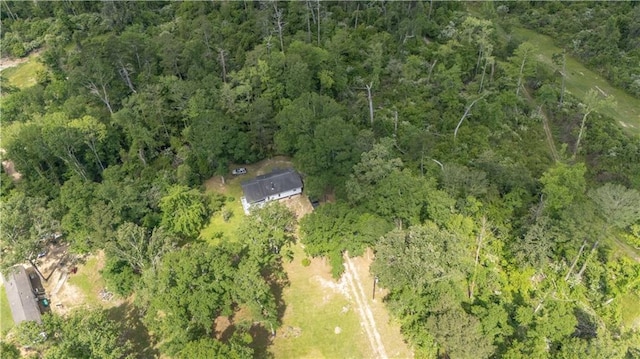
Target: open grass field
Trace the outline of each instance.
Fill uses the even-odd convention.
[[[351,302],[345,297],[346,285],[335,281],[331,278],[329,265],[320,259],[313,259],[308,267],[302,266],[302,260],[305,256],[302,248],[299,244],[294,247],[294,257],[293,261],[284,265],[290,281],[290,286],[284,289],[283,296],[286,306],[282,327],[278,330],[272,346],[268,350],[277,358],[364,358],[374,356],[360,324],[358,316]]]
[[[102,301],[99,297],[100,290],[104,288],[105,284],[99,272],[103,266],[103,256],[90,256],[84,264],[79,264],[77,273],[69,276],[68,284],[77,287],[84,297],[84,303],[90,307],[105,307],[107,302]]]
[[[6,293],[3,285],[0,285],[0,338],[4,337],[5,334],[15,325],[9,305]]]
[[[567,70],[566,87],[567,91],[579,98],[584,98],[585,94],[592,88],[597,90],[596,86],[608,95],[613,95],[618,105],[607,113],[630,133],[640,135],[640,99],[634,97],[628,94],[624,91],[611,85],[608,81],[596,73],[588,69],[577,60],[571,56],[567,56],[566,69]],[[555,69],[559,69],[552,63],[552,55],[555,53],[560,53],[562,50],[554,45],[552,38],[524,28],[513,27],[513,34],[517,39],[530,42],[538,48],[538,60],[549,65]]]
[[[39,54],[32,54],[28,59],[28,61],[21,63],[15,66],[4,69],[2,72],[11,85],[15,86],[21,89],[34,85],[36,82],[36,77],[39,71],[41,71],[45,69],[44,65],[37,60]]]

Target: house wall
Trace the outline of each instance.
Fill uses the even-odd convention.
[[[302,188],[297,188],[292,190],[276,194],[268,197],[264,200],[259,202],[252,203],[248,203],[245,197],[241,197],[241,201],[245,214],[249,215],[251,208],[255,207],[259,208],[263,206],[267,203],[272,201],[286,198],[298,194],[302,193]]]
[[[266,202],[271,201],[289,197],[294,195],[299,194],[302,192],[302,188],[297,188],[292,190],[276,194],[273,195],[266,198]]]

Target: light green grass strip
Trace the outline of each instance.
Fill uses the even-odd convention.
[[[15,324],[12,316],[4,286],[2,285],[0,288],[0,338],[4,336]]]
[[[567,91],[579,98],[584,98],[588,90],[599,88],[606,94],[614,96],[618,105],[606,114],[614,119],[630,133],[640,134],[640,99],[633,97],[624,91],[609,84],[608,81],[596,73],[588,69],[573,57],[567,55],[566,71],[567,69],[566,87]],[[538,60],[543,62],[557,69],[552,60],[553,53],[561,53],[562,50],[554,45],[552,38],[524,28],[513,27],[513,33],[516,38],[523,41],[528,41],[535,45],[539,51]]]

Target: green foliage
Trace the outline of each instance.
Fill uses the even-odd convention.
[[[584,176],[586,169],[585,165],[582,163],[572,166],[560,163],[557,164],[544,173],[540,180],[543,186],[542,192],[545,196],[545,203],[552,213],[557,214],[575,201],[582,198],[585,192],[586,184]]]
[[[175,248],[178,242],[161,227],[155,229],[151,232],[145,228],[129,222],[124,222],[117,230],[113,239],[107,242],[106,247],[108,253],[116,259],[129,265],[133,271],[139,273],[146,268],[155,266],[162,256]]]
[[[365,248],[374,244],[376,240],[389,230],[391,226],[389,222],[377,216],[369,214],[359,214],[345,203],[340,202],[335,204],[329,203],[319,207],[311,214],[304,217],[301,222],[302,241],[305,245],[305,251],[313,257],[322,256],[329,256],[334,277],[339,277],[343,271],[342,260],[342,253],[347,250],[353,255],[358,255]]]
[[[215,247],[200,243],[195,243],[164,255],[156,269],[144,272],[138,305],[146,309],[145,324],[161,338],[163,350],[172,355],[179,353],[188,342],[201,339],[211,335],[215,328],[211,325],[217,316],[231,314],[236,304],[248,304],[257,320],[266,320],[276,325],[275,300],[269,286],[262,277],[256,261],[235,249],[223,246]]]
[[[517,14],[524,25],[551,36],[558,45],[565,48],[590,67],[613,82],[616,86],[624,88],[637,95],[638,91],[637,79],[630,70],[640,64],[640,55],[636,49],[638,44],[637,36],[638,30],[637,21],[640,17],[640,12],[636,7],[632,7],[627,4],[606,4],[606,6],[589,6],[567,3],[560,5],[552,5],[538,6],[530,8],[517,9]]]
[[[159,205],[162,212],[162,226],[172,233],[187,239],[191,239],[197,237],[199,231],[205,222],[205,218],[209,215],[209,211],[205,204],[203,196],[198,190],[189,188],[181,185],[174,185],[168,189],[167,193],[160,201]]]
[[[640,194],[637,190],[624,188],[624,186],[608,183],[603,186],[589,192],[589,196],[595,203],[596,207],[607,223],[612,226],[622,229],[640,220]]]
[[[16,346],[10,343],[4,342],[5,341],[0,341],[0,354],[2,358],[11,359],[19,359],[20,357],[20,352]]]
[[[17,340],[22,345],[34,346],[42,350],[45,358],[86,358],[86,357],[107,359],[130,358],[127,354],[131,348],[130,342],[121,335],[119,324],[108,318],[106,312],[101,310],[78,310],[63,318],[54,314],[43,315],[43,325],[32,322],[23,322],[17,329]],[[46,336],[40,334],[44,332]]]
[[[455,308],[429,317],[425,323],[426,327],[438,343],[440,348],[440,352],[444,355],[457,358],[486,358],[490,357],[494,350],[490,343],[489,338],[485,337],[482,332],[479,320],[472,316],[466,313],[461,308]]]
[[[277,326],[279,320],[271,287],[283,278],[282,259],[289,257],[295,229],[294,215],[280,206],[269,206],[244,218],[237,200],[205,196],[196,188],[213,175],[226,175],[230,167],[281,154],[290,156],[304,177],[307,194],[329,201],[301,221],[301,234],[309,256],[328,256],[334,276],[341,274],[343,253],[358,254],[367,246],[377,251],[373,270],[390,292],[386,300],[419,357],[571,357],[576,351],[599,357],[634,356],[633,337],[620,328],[636,320],[629,308],[638,286],[634,250],[617,239],[636,245],[640,180],[637,142],[619,126],[635,131],[636,100],[602,80],[604,76],[636,94],[638,7],[630,3],[468,3],[426,2],[318,3],[318,8],[295,2],[277,4],[277,9],[256,3],[15,2],[3,1],[1,7],[3,52],[23,55],[44,46],[38,57],[45,68],[28,87],[12,89],[2,84],[3,159],[11,160],[23,179],[13,182],[2,172],[2,267],[25,260],[39,249],[41,236],[62,228],[74,251],[88,252],[104,247],[108,260],[103,275],[110,288],[125,295],[133,289],[166,355],[248,357],[248,333],[224,343],[212,340],[214,317],[242,308],[252,320]],[[105,357],[104,353],[87,353],[88,337],[79,333],[79,341],[46,347],[45,357]],[[602,75],[589,72],[570,55],[560,61],[550,39],[516,27],[518,21],[547,34]],[[550,141],[581,155],[585,163],[562,163],[571,155],[547,156]],[[6,78],[30,73],[39,62],[32,58],[26,66],[2,71]],[[85,275],[77,284],[89,291],[99,279]],[[221,248],[192,243],[197,238],[213,241]],[[614,96],[619,103],[609,111],[602,111]],[[237,199],[241,191],[234,182],[229,192]]]
[[[293,213],[281,203],[275,202],[270,203],[263,207],[252,211],[248,219],[240,230],[240,237],[249,250],[250,260],[256,262],[263,268],[277,268],[287,247],[294,242],[294,227],[296,223]]]
[[[465,258],[461,239],[454,234],[440,229],[433,223],[427,223],[421,226],[413,226],[406,230],[395,230],[383,237],[376,245],[376,260],[372,266],[372,272],[379,277],[382,284],[392,290],[401,290],[412,287],[421,288],[430,283],[446,279],[462,279],[469,270],[470,258]]]
[[[229,344],[224,343],[214,339],[208,338],[190,342],[186,344],[184,348],[178,352],[176,358],[184,359],[201,358],[219,358],[244,359],[253,358],[254,354],[252,349],[247,346],[247,343],[243,343],[234,337]]]
[[[139,279],[139,275],[137,275],[126,261],[118,260],[113,258],[109,258],[106,263],[104,268],[101,272],[102,277],[104,280],[108,289],[123,297],[127,297],[133,292],[135,285]]]
[[[44,200],[40,198],[26,197],[23,192],[14,190],[0,201],[0,229],[0,243],[2,255],[0,259],[0,269],[4,271],[15,264],[21,263],[28,259],[35,259],[36,254],[40,252],[44,244],[43,240],[58,230],[58,223],[53,217]]]

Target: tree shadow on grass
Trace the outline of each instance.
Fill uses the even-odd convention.
[[[267,351],[275,338],[275,331],[278,327],[272,327],[269,323],[263,322],[248,322],[245,320],[237,318],[239,313],[237,307],[233,314],[228,317],[219,317],[214,325],[214,334],[217,339],[227,343],[237,331],[246,332],[251,335],[252,341],[248,346],[254,350],[254,358],[273,358],[273,354]],[[289,281],[287,277],[277,279],[272,276],[267,274],[267,281],[275,298],[278,322],[282,322],[283,317],[286,309],[286,304],[283,299],[283,289],[289,285]],[[242,314],[238,316],[244,317]]]
[[[132,346],[131,353],[137,358],[157,358],[160,354],[158,350],[154,347],[154,343],[146,327],[141,320],[141,316],[137,308],[132,304],[124,301],[121,305],[107,309],[108,317],[120,324],[123,337],[129,340]]]

